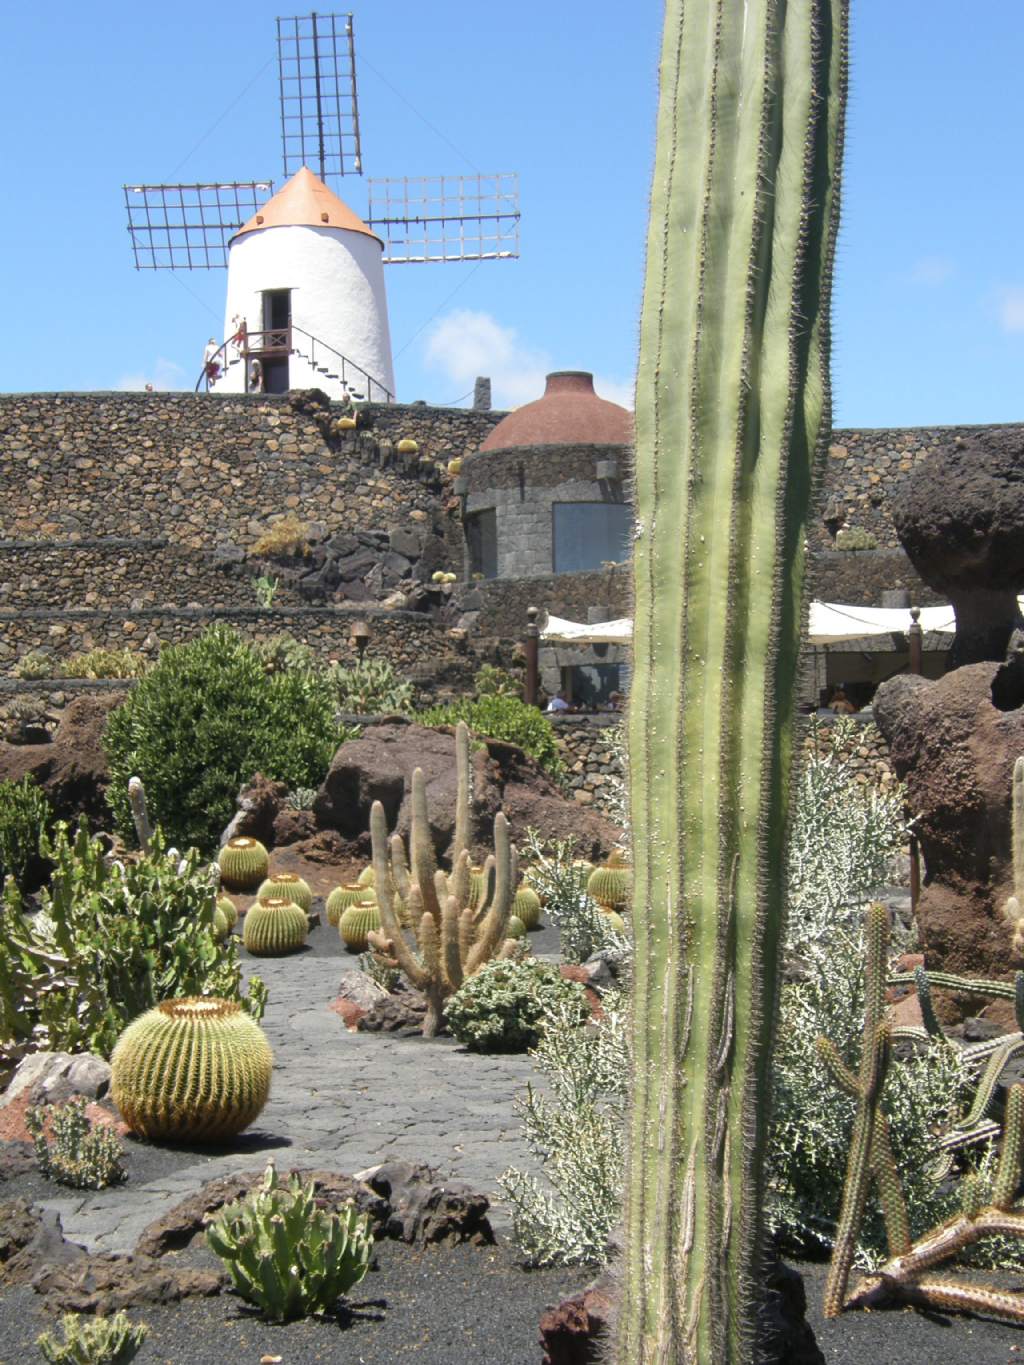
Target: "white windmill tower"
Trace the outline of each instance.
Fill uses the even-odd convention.
[[[196,269],[228,266],[224,337],[210,344],[196,389],[231,394],[318,386],[332,396],[391,402],[395,394],[383,264],[516,258],[518,254],[518,186],[515,174],[370,180],[370,207],[364,221],[325,182],[362,170],[352,15],[312,15],[276,20],[285,185],[274,195],[272,181],[123,186],[136,268]]]

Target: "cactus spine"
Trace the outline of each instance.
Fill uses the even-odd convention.
[[[219,1141],[235,1135],[255,1120],[267,1102],[273,1057],[262,1030],[238,1004],[214,998],[193,997],[164,1002],[140,1016],[124,1031],[112,1054],[112,1095],[117,1106],[132,1131],[146,1138]]]
[[[754,1359],[761,1288],[762,1184],[784,895],[782,857],[788,808],[793,696],[803,613],[803,551],[812,469],[829,433],[829,296],[836,230],[845,84],[846,0],[667,1],[636,402],[634,675],[627,721],[634,879],[633,1096],[627,1159],[622,1296],[614,1358],[640,1365],[669,1360],[734,1365]]]
[[[457,784],[452,870],[448,875],[437,868],[428,819],[425,778],[421,769],[414,770],[411,785],[411,817],[408,860],[400,837],[392,836],[389,845],[385,812],[379,800],[372,805],[370,828],[381,928],[368,934],[369,945],[383,965],[401,969],[413,985],[424,993],[427,1003],[422,1035],[434,1038],[441,1027],[444,1004],[461,984],[495,956],[508,957],[515,953],[515,942],[506,935],[519,866],[504,814],[499,811],[494,820],[494,854],[488,857],[483,867],[484,900],[475,907],[471,899],[469,730],[463,722],[458,723],[455,737]],[[405,939],[397,906],[403,904],[420,953]]]
[[[376,902],[351,904],[341,915],[338,926],[340,937],[349,952],[360,953],[367,951],[369,931],[380,929],[381,922],[380,913]]]

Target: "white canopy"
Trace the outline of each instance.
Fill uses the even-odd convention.
[[[815,601],[810,604],[809,639],[812,645],[828,645],[879,635],[906,632],[912,623],[908,608],[877,608],[828,604]],[[632,637],[632,619],[624,618],[590,624],[573,622],[549,615],[539,637],[549,644],[587,644],[606,643],[629,644]],[[955,621],[952,607],[947,605],[921,608],[919,622],[925,632],[954,633]]]

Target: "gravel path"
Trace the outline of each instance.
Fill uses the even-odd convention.
[[[431,1040],[349,1032],[327,1004],[336,997],[341,969],[354,967],[354,959],[337,957],[331,929],[314,929],[310,950],[279,959],[245,960],[267,983],[270,995],[263,1024],[276,1056],[271,1097],[257,1124],[228,1149],[210,1152],[146,1149],[144,1179],[113,1190],[75,1195],[65,1191],[36,1201],[59,1211],[66,1237],[93,1250],[129,1252],[145,1226],[208,1180],[261,1166],[272,1153],[280,1166],[318,1166],[350,1174],[388,1159],[415,1159],[436,1166],[446,1177],[466,1180],[484,1193],[493,1194],[497,1175],[510,1164],[529,1166],[512,1100],[532,1076],[532,1064],[525,1055],[485,1056],[470,1054],[450,1038]],[[497,1230],[508,1229],[500,1206],[491,1220]],[[549,933],[535,938],[538,951],[550,950]]]

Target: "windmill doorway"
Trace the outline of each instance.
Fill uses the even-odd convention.
[[[286,393],[289,389],[289,357],[291,350],[291,289],[263,291],[262,298],[263,319],[262,346],[259,356],[262,368],[263,388],[266,393]]]

